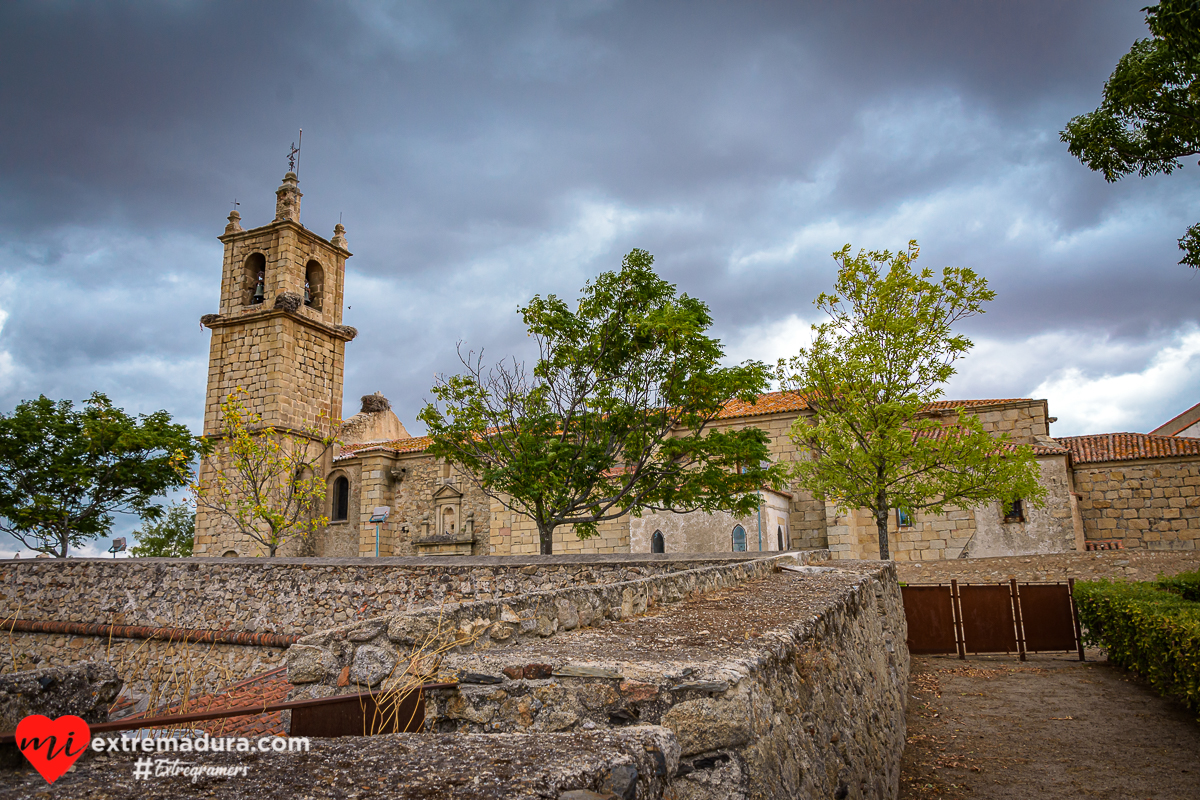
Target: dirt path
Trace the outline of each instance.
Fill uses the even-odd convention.
[[[975,800],[1038,798],[1112,798],[1116,800],[1200,800],[1200,724],[1179,704],[1163,699],[1089,650],[1088,661],[1081,663],[1072,657],[1031,655],[1025,664],[1010,656],[974,656],[964,662],[952,657],[914,656],[909,689],[908,738],[902,769],[901,799],[960,798]]]

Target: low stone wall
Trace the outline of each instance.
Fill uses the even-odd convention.
[[[207,558],[169,559],[49,559],[0,561],[0,618],[279,633],[310,633],[359,619],[447,603],[488,600],[577,585],[603,585],[707,565],[753,560],[752,554],[679,555],[648,555],[311,559],[229,559]]]
[[[663,796],[679,800],[819,797],[896,798],[905,732],[905,691],[909,667],[904,614],[894,565],[875,562],[837,562],[837,568],[775,569],[789,561],[783,556],[736,567],[718,567],[605,587],[590,595],[566,591],[507,604],[517,622],[504,620],[505,603],[464,606],[445,612],[474,637],[478,620],[487,633],[469,646],[450,650],[440,668],[445,676],[458,675],[459,687],[428,693],[426,725],[431,732],[466,734],[485,756],[493,752],[485,734],[527,734],[530,742],[555,731],[581,736],[601,731],[668,729],[679,753],[677,769],[664,757],[661,767],[670,777]],[[301,681],[293,697],[314,697],[355,690],[354,682],[388,687],[387,677],[425,630],[426,611],[345,627],[303,639],[288,654],[290,678]],[[593,610],[589,627],[582,624],[584,608]]]
[[[10,632],[0,633],[0,674],[29,669],[66,666],[81,661],[103,662],[112,666],[125,684],[123,695],[137,701],[141,710],[152,703],[156,706],[180,700],[192,694],[212,692],[282,664],[285,648],[248,645],[210,644],[63,634]]]
[[[115,699],[122,686],[120,678],[110,666],[96,663],[77,663],[69,666],[49,667],[0,675],[0,733],[13,732],[24,717],[38,713],[55,719],[63,715],[79,716],[91,725],[107,721],[109,704]]]
[[[518,645],[525,641],[546,639],[561,630],[566,631],[634,617],[659,604],[678,602],[695,594],[708,592],[775,572],[778,560],[793,564],[808,564],[814,555],[807,551],[663,574],[608,585],[574,586],[525,594],[506,599],[449,604],[355,623],[304,637],[287,652],[288,676],[292,684],[314,684],[294,694],[297,699],[358,691],[380,685],[406,657],[439,650],[456,641],[455,652]],[[434,664],[427,664],[423,670],[431,674]]]
[[[940,561],[896,563],[900,581],[908,583],[946,583],[953,579],[962,582],[980,583],[1006,581],[1014,578],[1020,581],[1060,581],[1068,579],[1087,580],[1102,578],[1116,578],[1134,580],[1152,580],[1160,574],[1171,575],[1186,571],[1200,570],[1200,552],[1088,551],[1079,552],[988,558],[975,558]]]
[[[208,766],[250,767],[244,774],[232,777],[157,776],[149,780],[137,780],[134,767],[141,753],[114,753],[80,761],[48,790],[45,780],[30,767],[4,774],[0,784],[0,800],[26,800],[32,797],[87,797],[93,800],[174,800],[186,797],[273,800],[319,797],[410,798],[453,800],[680,800],[665,784],[680,762],[671,732],[660,727],[644,726],[629,730],[530,735],[393,734],[365,739],[350,737],[312,740],[310,753],[273,752],[261,758],[241,753],[207,753],[201,761]]]

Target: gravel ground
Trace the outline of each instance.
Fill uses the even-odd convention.
[[[925,800],[929,798],[966,798],[981,800],[1041,797],[1200,800],[1200,724],[1181,704],[1162,698],[1123,671],[1104,661],[1102,652],[1089,650],[1085,663],[1067,655],[1033,655],[1023,664],[1013,656],[973,656],[962,662],[955,657],[913,656],[909,689],[908,734],[902,769],[901,800]]]

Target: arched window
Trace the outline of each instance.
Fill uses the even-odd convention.
[[[245,279],[246,305],[252,305],[263,304],[265,295],[265,271],[266,263],[265,256],[261,253],[256,252],[251,254],[245,261]]]
[[[334,480],[333,495],[333,504],[331,517],[332,521],[345,521],[348,519],[349,507],[349,480],[344,476],[340,476]]]
[[[651,553],[665,553],[665,542],[663,533],[659,530],[656,530],[653,535],[651,544],[652,546]]]
[[[305,305],[311,307],[315,310],[320,311],[322,307],[323,287],[323,269],[317,261],[311,260],[306,264],[305,277]]]
[[[236,550],[228,550],[222,554],[222,557],[230,558],[234,557],[238,557],[238,554]]]
[[[785,547],[784,536],[781,526],[777,526],[778,546],[778,550],[782,551],[786,549]]]
[[[747,550],[745,529],[740,525],[736,525],[732,534],[732,548],[734,552],[743,552]]]

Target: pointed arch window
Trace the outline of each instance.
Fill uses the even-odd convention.
[[[732,535],[732,550],[735,552],[743,552],[747,550],[746,537],[745,529],[740,525],[736,525],[733,530]]]
[[[651,547],[651,553],[665,553],[665,541],[663,533],[659,530],[656,530],[652,536]]]

